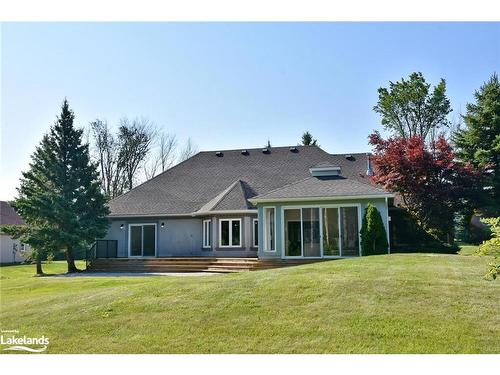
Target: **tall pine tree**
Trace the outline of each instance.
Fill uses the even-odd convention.
[[[81,142],[83,130],[77,129],[73,126],[74,115],[65,99],[62,105],[61,113],[47,135],[45,135],[33,154],[29,170],[23,173],[18,191],[19,196],[12,204],[26,222],[29,233],[25,234],[33,243],[50,244],[54,252],[65,251],[69,272],[77,272],[74,257],[74,249],[80,245],[87,244],[104,235],[108,226],[106,200],[105,196],[101,193],[97,166],[90,161],[88,145]]]
[[[500,216],[500,82],[497,74],[493,74],[489,81],[482,86],[475,94],[475,102],[467,104],[467,111],[463,119],[466,126],[455,133],[453,139],[456,146],[456,154],[458,158],[475,166],[485,171],[482,193],[477,198],[474,208],[480,208],[487,216]]]

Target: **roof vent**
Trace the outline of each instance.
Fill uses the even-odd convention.
[[[241,150],[241,154],[244,155],[248,155],[249,154],[247,150],[245,149],[243,150]]]
[[[350,154],[346,154],[345,157],[347,160],[353,160],[354,159],[352,155]]]
[[[297,152],[298,152],[298,151],[297,147],[293,147],[293,146],[289,148],[290,153],[291,152],[295,152],[293,153]]]
[[[263,148],[262,151],[262,153],[268,154],[270,152],[269,148]]]
[[[366,175],[369,176],[373,176],[374,174],[374,172],[371,165],[371,154],[369,153],[367,153],[367,168]]]
[[[220,151],[218,151],[215,153],[217,157],[222,157],[223,155],[224,154]]]

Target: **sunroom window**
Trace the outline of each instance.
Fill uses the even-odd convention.
[[[264,251],[275,251],[275,207],[265,207],[264,210]]]
[[[253,219],[253,247],[258,247],[259,245],[259,241],[258,224],[258,219]]]

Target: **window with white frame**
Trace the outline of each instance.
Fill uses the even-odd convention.
[[[258,219],[253,219],[253,247],[258,247],[259,245],[258,228]]]
[[[264,251],[276,251],[275,243],[276,239],[275,226],[276,225],[275,220],[275,207],[265,207],[264,210]]]
[[[219,237],[220,247],[241,247],[241,219],[219,219]]]
[[[211,230],[211,220],[209,219],[207,220],[203,220],[203,231],[202,235],[203,239],[203,248],[211,248],[211,242],[212,244],[211,237],[212,237]]]

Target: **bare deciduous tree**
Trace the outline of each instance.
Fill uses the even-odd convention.
[[[198,147],[192,142],[191,138],[188,138],[188,139],[185,146],[180,153],[179,157],[179,161],[181,162],[188,159],[192,156],[198,152]]]
[[[154,154],[149,157],[144,166],[144,175],[148,180],[156,176],[158,172],[163,172],[171,167],[175,164],[176,158],[175,152],[177,147],[177,140],[175,135],[171,135],[166,133],[162,133],[156,138],[158,139],[155,150]]]
[[[157,132],[153,124],[145,118],[135,119],[131,121],[124,117],[120,122],[118,138],[119,145],[118,164],[124,173],[125,185],[126,189],[132,189],[138,173],[151,150],[152,145],[156,136]]]
[[[101,188],[105,194],[112,198],[113,198],[123,193],[124,187],[123,171],[120,164],[118,163],[119,145],[107,122],[97,119],[90,123],[90,130],[92,137],[95,155],[98,163],[101,177]]]
[[[174,165],[176,157],[175,158],[175,153],[177,146],[177,140],[175,135],[173,135],[162,133],[159,139],[159,154],[161,162],[161,170],[162,172],[168,169]]]

